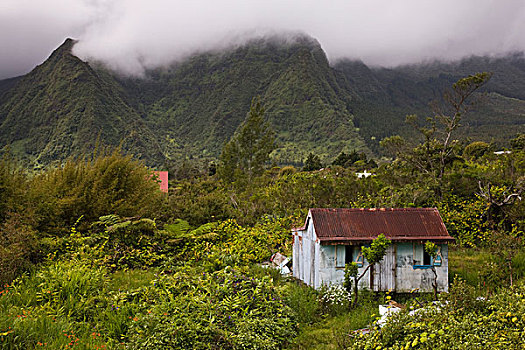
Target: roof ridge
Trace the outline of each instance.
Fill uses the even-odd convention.
[[[413,208],[415,207],[403,208],[394,208],[380,207],[378,208],[309,208],[309,210],[313,210],[318,211],[316,210],[327,211],[336,211],[340,210],[347,211],[368,211],[372,212],[381,211],[433,211],[438,209],[434,207],[421,207]]]

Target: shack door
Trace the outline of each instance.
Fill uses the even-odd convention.
[[[373,291],[382,291],[395,290],[396,272],[396,252],[395,245],[393,244],[389,246],[383,259],[380,263],[373,265]]]

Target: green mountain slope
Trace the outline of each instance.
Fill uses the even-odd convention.
[[[12,153],[36,167],[72,156],[91,155],[98,139],[102,144],[117,146],[121,144],[123,149],[131,152],[153,164],[162,162],[163,158],[155,136],[144,124],[136,113],[124,100],[119,87],[110,76],[94,70],[86,63],[71,54],[71,49],[74,44],[74,40],[68,39],[63,45],[53,52],[49,59],[18,81],[4,96],[4,102],[0,107],[0,147],[9,147]]]
[[[493,77],[478,96],[478,102],[464,117],[462,121],[463,127],[457,130],[457,137],[477,139],[495,143],[501,146],[506,146],[509,139],[517,133],[525,131],[525,58],[518,54],[500,58],[472,57],[453,63],[442,63],[436,62],[429,64],[406,66],[393,69],[368,69],[362,64],[349,61],[341,61],[334,65],[334,69],[341,72],[352,83],[359,88],[359,94],[364,99],[354,104],[355,123],[369,147],[375,151],[380,151],[378,143],[383,137],[395,134],[402,134],[409,137],[414,135],[404,121],[407,114],[418,114],[422,120],[433,112],[429,105],[433,101],[440,101],[443,92],[449,89],[454,82],[461,78],[477,72],[488,71],[493,73]]]
[[[15,77],[7,79],[1,80],[0,81],[0,105],[4,103],[8,98],[8,93],[18,82],[23,77]]]
[[[404,121],[407,114],[419,114],[422,118],[431,114],[429,102],[438,98],[459,78],[481,71],[491,71],[495,74],[485,89],[485,101],[465,116],[457,137],[481,139],[503,145],[518,132],[525,132],[525,58],[521,55],[493,59],[474,57],[455,63],[435,63],[387,69],[370,68],[361,62],[344,60],[330,66],[320,45],[312,38],[301,36],[293,40],[276,38],[255,40],[228,51],[200,54],[166,68],[150,70],[141,78],[124,77],[109,71],[99,64],[92,66],[71,54],[74,41],[68,40],[43,63],[26,76],[0,81],[0,149],[7,149],[36,168],[71,156],[90,155],[98,139],[103,144],[122,147],[154,166],[170,161],[176,163],[187,158],[216,159],[225,143],[244,119],[253,97],[259,95],[266,109],[266,117],[276,132],[278,148],[271,156],[279,164],[301,164],[309,152],[314,152],[325,162],[329,162],[341,152],[355,150],[380,154],[379,140],[393,134],[416,136]]]
[[[358,149],[367,151],[367,147],[355,129],[350,111],[346,107],[346,101],[351,98],[349,93],[340,87],[319,44],[310,38],[302,37],[291,43],[278,39],[258,40],[228,52],[200,55],[166,69],[149,72],[145,79],[121,79],[120,81],[132,99],[140,101],[135,107],[142,112],[150,128],[161,135],[164,149],[171,158],[176,159],[190,155],[205,158],[218,156],[224,143],[228,140],[245,117],[253,97],[259,95],[266,109],[266,117],[277,133],[279,149],[272,156],[277,163],[301,163],[310,151],[314,151],[327,160],[336,156],[341,150]],[[149,88],[155,88],[157,99],[143,92]]]

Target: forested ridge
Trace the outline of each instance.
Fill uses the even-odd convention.
[[[292,40],[277,37],[255,40],[241,46],[220,52],[200,54],[163,68],[148,70],[140,77],[123,76],[106,68],[99,62],[84,62],[71,53],[75,42],[69,38],[42,64],[25,76],[0,81],[0,146],[36,169],[93,151],[97,142],[104,145],[117,146],[143,160],[150,166],[164,167],[191,158],[209,162],[218,158],[221,149],[244,119],[252,98],[259,95],[266,110],[265,117],[276,133],[277,146],[271,158],[278,164],[301,165],[310,151],[330,163],[342,151],[348,153],[354,150],[377,156],[384,155],[379,143],[385,137],[399,134],[409,137],[416,136],[404,121],[406,114],[432,114],[429,103],[440,100],[442,93],[459,78],[483,71],[493,72],[493,78],[477,95],[485,102],[477,104],[463,120],[463,127],[457,135],[460,140],[470,138],[493,143],[499,147],[508,147],[509,138],[524,130],[524,88],[525,60],[520,54],[499,58],[474,57],[455,63],[432,63],[388,69],[371,68],[358,61],[341,61],[329,63],[320,45],[311,37],[299,36]]]

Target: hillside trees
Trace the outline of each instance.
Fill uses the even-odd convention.
[[[340,166],[346,168],[353,167],[357,170],[362,170],[369,169],[377,167],[377,163],[372,159],[367,159],[365,152],[358,153],[354,150],[347,154],[343,151],[338,156],[332,163],[333,166]]]
[[[453,134],[460,125],[462,116],[469,108],[472,95],[487,83],[491,77],[492,73],[482,72],[460,79],[452,86],[452,90],[442,96],[445,103],[444,107],[435,106],[435,116],[426,118],[428,125],[420,126],[415,115],[407,116],[406,121],[417,129],[424,139],[423,143],[415,146],[398,135],[386,138],[379,143],[392,153],[400,160],[407,163],[417,171],[429,177],[435,185],[436,193],[441,196],[441,185],[446,169],[460,153],[460,146],[459,141],[453,139]]]
[[[516,150],[525,150],[525,134],[518,134],[515,138],[511,139],[510,144],[511,142],[511,147]]]
[[[18,168],[16,163],[6,153],[0,160],[0,222],[2,222],[8,218],[11,213],[18,211],[24,207],[25,190],[27,186],[27,180],[25,174]]]
[[[27,190],[28,180],[26,174],[18,168],[18,166],[9,155],[4,155],[0,160],[0,285],[10,282],[13,278],[29,268],[32,264],[38,260],[39,254],[39,250],[38,243],[35,232],[31,225],[33,221],[33,211],[27,200]]]
[[[305,164],[302,170],[305,171],[313,171],[321,169],[323,166],[319,157],[319,156],[311,152],[310,152],[305,161]]]
[[[228,182],[232,182],[243,176],[250,178],[261,175],[264,169],[264,165],[269,161],[269,155],[275,148],[275,138],[274,133],[267,122],[264,121],[264,110],[259,97],[252,99],[250,110],[244,122],[240,125],[231,139],[224,147],[221,153],[218,171],[219,176],[224,180]]]

